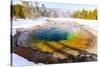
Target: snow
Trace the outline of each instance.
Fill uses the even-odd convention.
[[[17,20],[13,20],[12,23],[12,35],[15,35],[16,33],[16,29],[19,28],[29,28],[33,26],[42,24],[48,22],[46,20],[42,19],[35,20],[27,19],[15,19]]]
[[[88,20],[84,19],[86,20],[82,19],[68,18],[49,18],[45,17],[43,18],[39,18],[35,20],[29,19],[17,19],[12,21],[12,33],[13,31],[12,35],[15,35],[16,33],[16,29],[19,28],[31,28],[32,26],[39,25],[46,23],[50,20],[56,21],[59,22],[66,22],[67,21],[72,22],[76,22],[80,24],[80,25],[84,25],[88,27],[90,27],[95,30],[97,30],[97,20]]]
[[[31,28],[32,26],[39,25],[44,23],[48,23],[49,19],[51,22],[51,20],[59,22],[61,22],[65,21],[66,22],[67,21],[72,22],[76,22],[80,24],[80,25],[84,25],[91,28],[95,30],[97,30],[97,20],[87,20],[81,19],[77,19],[73,18],[75,19],[71,18],[48,18],[44,17],[46,18],[39,18],[35,20],[29,19],[17,19],[12,21],[12,27],[13,31],[12,29],[12,35],[15,35],[16,33],[16,29],[19,28]],[[14,66],[22,67],[23,66],[37,65],[41,65],[41,62],[40,64],[36,64],[27,60],[24,58],[13,53],[12,52],[13,57],[12,55],[13,60],[14,61],[12,61]]]
[[[40,20],[36,20],[24,19],[26,20],[22,19],[18,19],[15,21],[13,21],[13,28],[28,28],[34,25],[42,24],[45,23],[47,21],[43,20],[38,19]],[[42,23],[41,22],[42,20]]]

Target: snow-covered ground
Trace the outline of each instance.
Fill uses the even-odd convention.
[[[73,18],[75,19],[71,18],[48,18],[44,17],[46,18],[39,18],[35,20],[29,19],[17,19],[12,21],[12,35],[15,35],[16,33],[16,29],[19,28],[28,28],[33,26],[38,25],[45,23],[46,23],[50,20],[56,21],[59,22],[76,22],[83,25],[88,26],[93,29],[96,30],[97,30],[97,20],[87,20],[81,19],[77,19]]]
[[[12,27],[13,31],[12,29],[12,35],[15,35],[16,33],[16,29],[19,28],[29,28],[33,26],[38,25],[45,23],[48,23],[49,19],[51,22],[51,20],[59,22],[67,21],[65,22],[69,21],[70,22],[76,22],[82,25],[84,25],[91,28],[95,30],[97,30],[97,20],[88,20],[80,19],[66,18],[40,18],[35,20],[29,19],[17,19],[12,21]],[[14,66],[23,67],[21,66],[35,65],[42,65],[40,64],[35,64],[32,62],[30,62],[24,58],[17,55],[13,53],[12,55],[13,55],[12,59],[13,57],[13,61],[12,61]]]
[[[15,35],[16,33],[16,29],[19,28],[29,28],[36,25],[42,24],[48,22],[44,19],[33,20],[29,19],[15,19],[17,20],[13,20],[12,23],[12,35]]]

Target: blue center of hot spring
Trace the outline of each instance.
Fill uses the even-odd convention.
[[[42,40],[51,41],[55,41],[66,40],[68,35],[68,32],[63,31],[62,29],[56,28],[52,28],[48,29],[44,29],[36,30],[38,31],[34,32],[34,36],[39,39]]]

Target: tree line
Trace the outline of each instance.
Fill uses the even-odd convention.
[[[19,18],[25,18],[23,10],[22,11],[23,6],[21,5],[11,5],[11,17],[15,16]]]
[[[77,18],[85,19],[89,19],[96,20],[97,18],[97,9],[92,10],[88,10],[82,9],[84,10],[80,11],[79,10],[74,12],[72,16],[72,17]]]
[[[43,3],[40,8],[38,5],[38,3],[36,3],[34,7],[32,5],[31,7],[23,5],[15,4],[17,5],[11,5],[11,17],[16,16],[14,17],[21,18],[32,18],[45,17],[59,17],[59,12],[58,14],[57,10],[49,9],[51,8],[46,8],[46,7]],[[85,19],[89,19],[96,20],[97,18],[97,9],[91,10],[86,10],[84,9],[80,11],[78,10],[73,12],[73,14],[71,14],[71,17],[76,18]]]
[[[45,10],[45,6],[46,5],[42,4],[42,7],[38,7],[38,4],[37,4],[33,7],[31,7],[23,5],[15,4],[17,5],[11,5],[11,17],[16,16],[14,17],[21,18],[36,18],[42,16],[48,16],[46,15],[50,13],[47,13],[46,8]]]

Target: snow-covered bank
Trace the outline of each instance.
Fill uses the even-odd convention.
[[[29,28],[33,26],[42,24],[48,22],[45,20],[41,19],[37,20],[25,19],[16,19],[18,20],[13,20],[12,23],[12,35],[15,35],[16,33],[16,29],[19,28]]]
[[[59,22],[67,22],[65,21],[74,22],[72,23],[76,22],[80,24],[81,25],[89,26],[90,27],[94,29],[95,31],[97,28],[97,20],[91,20],[85,19],[73,18],[48,18],[48,20],[51,20]]]
[[[21,19],[13,20],[12,22],[12,26],[13,28],[17,28],[24,27],[22,28],[26,27],[25,28],[36,25],[45,23],[49,21],[53,21],[62,22],[70,21],[68,22],[77,22],[84,25],[94,26],[97,25],[97,20],[90,20],[82,19],[68,18],[40,18],[36,20],[28,19]]]
[[[12,28],[28,28],[35,25],[42,24],[48,22],[45,20],[37,20],[25,19],[19,19],[12,21]]]
[[[91,28],[95,30],[97,30],[97,20],[88,20],[84,19],[70,18],[49,18],[45,17],[43,18],[39,18],[34,20],[30,19],[21,19],[13,20],[12,23],[12,29],[13,27],[12,33],[13,31],[12,35],[15,35],[16,33],[16,29],[19,28],[29,28],[33,26],[43,24],[49,22],[55,21],[56,22],[74,22],[72,23],[76,22],[80,24],[80,25],[84,25]]]

